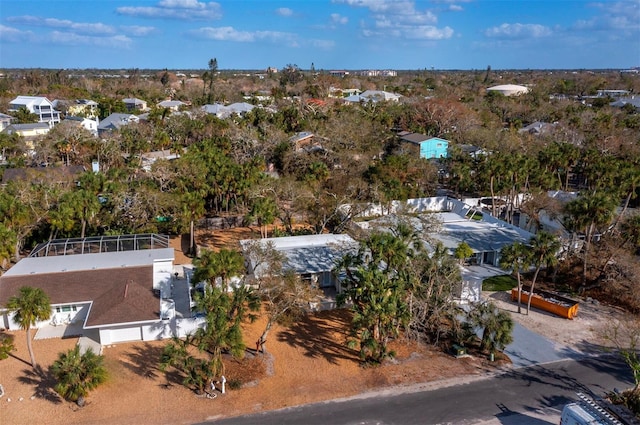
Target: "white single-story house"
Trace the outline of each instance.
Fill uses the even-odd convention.
[[[524,243],[528,242],[534,234],[496,218],[474,206],[468,205],[461,201],[447,197],[433,197],[429,198],[412,199],[402,202],[394,201],[389,211],[384,211],[378,206],[374,205],[359,215],[365,217],[379,217],[373,220],[356,222],[358,226],[365,229],[370,228],[380,223],[387,223],[393,220],[394,216],[400,212],[432,217],[434,222],[438,223],[438,230],[430,233],[430,237],[442,243],[452,254],[461,242],[466,242],[475,253],[469,260],[470,264],[495,266],[499,266],[499,253],[503,246],[509,245],[517,241]],[[421,220],[411,219],[417,231],[422,231]]]
[[[165,100],[158,103],[157,106],[161,108],[166,108],[172,111],[179,111],[180,108],[187,105],[183,102],[178,100]]]
[[[164,150],[147,152],[140,155],[142,162],[142,169],[146,171],[150,171],[153,164],[158,160],[165,160],[169,161],[174,160],[180,158],[180,154],[169,149]]]
[[[216,115],[219,119],[224,119],[228,118],[233,115],[244,116],[248,112],[254,109],[255,106],[245,102],[239,102],[224,106],[226,105],[217,103],[213,104],[207,104],[202,106],[201,110],[208,114]]]
[[[398,94],[379,90],[367,90],[359,94],[351,95],[343,99],[345,101],[349,103],[358,103],[362,102],[365,103],[370,102],[374,102],[372,103],[383,101],[398,102],[402,96]]]
[[[256,264],[258,260],[251,256],[248,249],[251,243],[258,243],[265,247],[272,245],[274,249],[285,255],[286,259],[284,266],[285,270],[290,270],[321,289],[335,290],[337,294],[342,291],[341,280],[335,271],[337,262],[348,252],[357,248],[357,242],[347,234],[320,234],[312,235],[281,237],[252,240],[244,240],[240,242],[244,252],[249,272],[254,271],[248,277],[254,277],[258,278],[265,275],[266,269],[266,264]]]
[[[358,215],[362,217],[374,217],[370,220],[352,222],[363,230],[378,228],[383,230],[392,226],[399,218],[399,213],[405,213],[402,220],[408,220],[418,233],[427,232],[430,240],[440,242],[452,256],[456,248],[463,242],[468,243],[474,254],[467,259],[465,267],[461,267],[462,283],[457,295],[459,302],[479,301],[482,280],[490,275],[504,274],[499,268],[500,252],[502,248],[515,242],[527,243],[534,234],[496,218],[474,206],[468,205],[461,201],[446,197],[434,197],[430,198],[411,199],[404,202],[394,201],[389,209],[374,204]],[[424,228],[423,221],[414,215],[420,215],[427,223],[431,222],[432,229]],[[430,242],[425,240],[426,245],[430,247]],[[344,205],[345,211],[349,206]]]
[[[36,247],[30,256],[21,260],[0,277],[0,327],[10,330],[16,330],[20,327],[13,321],[13,314],[5,309],[8,299],[18,294],[19,288],[26,286],[40,288],[49,296],[51,304],[51,319],[37,324],[35,328],[73,326],[77,336],[92,335],[101,346],[120,342],[154,340],[186,335],[205,323],[202,319],[191,317],[188,283],[183,279],[178,279],[173,264],[175,251],[168,245],[168,237],[155,234],[141,234],[54,240]]]
[[[67,122],[72,124],[83,128],[92,134],[92,135],[97,136],[98,134],[98,129],[99,121],[97,118],[93,119],[84,117],[76,116],[67,116],[62,122]]]

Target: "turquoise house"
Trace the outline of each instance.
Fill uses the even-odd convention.
[[[436,137],[431,137],[417,133],[411,133],[408,132],[399,134],[400,140],[419,146],[419,154],[421,158],[432,159],[447,158],[448,147],[449,141]]]

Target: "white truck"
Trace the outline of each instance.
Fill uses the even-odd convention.
[[[625,425],[625,423],[620,421],[615,415],[596,401],[582,393],[577,393],[579,401],[573,402],[564,406],[561,417],[560,425]]]

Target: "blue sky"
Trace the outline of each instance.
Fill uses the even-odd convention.
[[[484,69],[490,65],[493,69],[626,68],[640,66],[640,0],[605,1],[529,0],[308,0],[290,1],[268,0],[147,0],[0,0],[0,67],[79,68],[105,68],[204,69],[210,58],[217,58],[220,69],[264,69],[269,66],[281,68],[291,63],[308,70],[313,63],[316,69]]]

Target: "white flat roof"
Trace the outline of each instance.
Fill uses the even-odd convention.
[[[257,241],[265,246],[269,243],[273,244],[274,249],[282,253],[287,257],[283,268],[295,271],[297,274],[328,272],[334,269],[337,261],[350,249],[354,249],[357,245],[356,241],[346,234],[322,234],[318,235],[311,235],[271,238],[255,240],[244,240],[240,242],[243,247],[252,242]],[[254,271],[255,276],[261,276],[265,271],[265,264],[260,264]],[[248,259],[253,263],[254,259]]]
[[[307,248],[315,246],[325,246],[331,244],[353,243],[355,242],[348,234],[320,234],[318,235],[308,235],[283,237],[267,238],[257,240],[264,245],[268,244],[270,241],[276,250],[282,250],[300,248]],[[256,240],[243,240],[239,243],[243,246],[248,243],[256,241]]]
[[[128,267],[150,265],[157,261],[170,260],[174,259],[174,248],[162,248],[158,249],[150,249],[126,251],[56,256],[38,257],[28,257],[21,260],[7,271],[3,276],[15,276],[33,274],[53,273],[67,271],[77,271],[114,268],[119,267]]]

